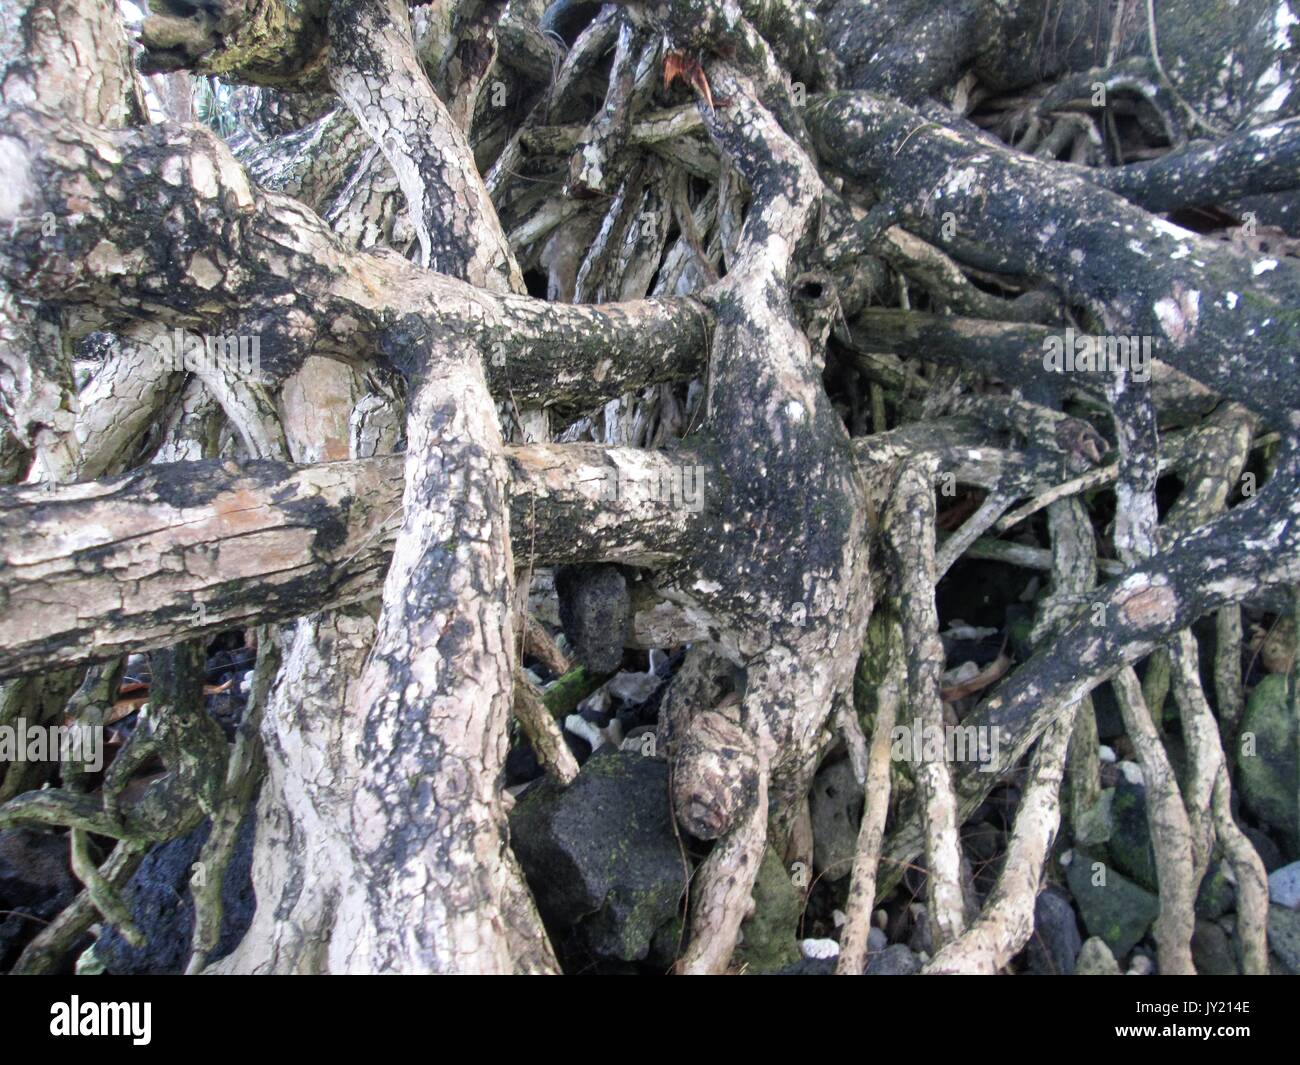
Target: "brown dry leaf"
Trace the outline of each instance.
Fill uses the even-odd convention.
[[[148,701],[147,688],[144,694],[119,699],[115,701],[104,723],[108,725],[113,724],[138,711],[140,707]]]
[[[680,77],[691,85],[695,92],[703,97],[712,113],[715,108],[712,93],[702,65],[698,59],[681,52],[668,52],[664,59],[663,76],[665,88],[670,86],[675,79]]]
[[[942,688],[940,694],[943,702],[952,702],[980,691],[994,683],[1007,672],[1011,664],[1011,659],[1004,651],[980,673],[966,681],[948,688]]]

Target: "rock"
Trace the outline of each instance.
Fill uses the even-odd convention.
[[[1277,906],[1270,906],[1268,918],[1268,941],[1270,949],[1293,975],[1300,975],[1300,912]]]
[[[981,822],[969,827],[963,834],[962,839],[963,846],[973,861],[980,863],[992,863],[1004,849],[1004,834],[994,825],[988,822]]]
[[[1285,864],[1280,850],[1272,838],[1262,831],[1249,825],[1243,825],[1242,830],[1255,848],[1267,872],[1271,873]]]
[[[174,975],[182,973],[189,958],[193,925],[193,901],[189,884],[211,826],[206,821],[189,834],[151,848],[123,893],[136,923],[147,939],[140,949],[130,945],[115,926],[108,926],[94,946],[94,957],[112,974]],[[222,887],[223,915],[222,934],[209,961],[217,961],[235,949],[250,925],[256,904],[251,871],[256,818],[248,814],[241,823]]]
[[[618,669],[622,662],[626,637],[631,617],[630,598],[626,577],[618,566],[610,564],[562,566],[556,570],[555,582],[563,631],[572,644],[576,660],[593,673],[609,673]]]
[[[1038,974],[1051,975],[1072,975],[1075,970],[1076,960],[1082,944],[1073,907],[1065,893],[1059,888],[1049,886],[1039,894],[1035,902],[1034,930],[1028,945],[1030,971]]]
[[[863,789],[858,783],[848,760],[843,760],[820,769],[814,781],[810,803],[814,843],[814,862],[816,870],[830,880],[837,880],[851,873],[863,803]]]
[[[1286,676],[1274,674],[1264,677],[1251,693],[1243,718],[1237,742],[1236,759],[1239,772],[1239,785],[1243,800],[1258,819],[1279,832],[1288,858],[1300,857],[1300,841],[1297,837],[1297,811],[1300,774],[1295,717],[1289,705]]]
[[[669,815],[667,762],[636,753],[606,750],[594,754],[568,788],[561,789],[547,778],[520,798],[510,816],[511,842],[551,934],[575,929],[590,952],[599,958],[630,961],[646,958],[656,928],[675,917],[684,886],[682,859]]]
[[[869,954],[878,953],[886,949],[888,945],[888,939],[885,933],[882,929],[873,926],[868,932],[867,945]]]
[[[914,975],[920,972],[922,963],[920,959],[909,947],[897,943],[870,957],[864,975]]]
[[[1143,887],[1153,891],[1158,889],[1154,851],[1151,841],[1145,805],[1145,787],[1125,781],[1116,786],[1111,806],[1112,816],[1112,831],[1106,850],[1114,867]]]
[[[1075,826],[1075,842],[1087,846],[1099,846],[1109,841],[1114,830],[1114,818],[1113,807],[1115,788],[1105,788],[1100,793],[1097,801],[1081,816],[1079,824]]]
[[[1090,694],[1097,722],[1098,736],[1101,742],[1110,744],[1114,740],[1128,734],[1111,684],[1102,684],[1092,690]]]
[[[626,672],[617,673],[604,687],[613,697],[630,706],[640,705],[650,698],[663,682],[663,677],[653,670],[644,673]]]
[[[838,942],[832,939],[811,939],[800,940],[799,947],[800,952],[804,958],[821,960],[838,958],[840,951]]]
[[[1195,904],[1195,913],[1199,917],[1213,920],[1222,916],[1235,907],[1235,888],[1225,864],[1216,862],[1211,867],[1200,886]]]
[[[909,948],[919,955],[924,954],[928,955],[933,953],[932,931],[926,906],[917,902],[909,906],[912,923],[908,943]]]
[[[80,889],[70,870],[67,836],[21,829],[0,830],[0,971],[8,969],[28,942],[73,899]]]
[[[1152,958],[1148,955],[1137,951],[1131,959],[1126,975],[1139,976],[1148,976],[1154,974],[1156,966]]]
[[[801,957],[797,936],[799,922],[803,907],[802,896],[775,851],[769,846],[765,851],[752,895],[754,910],[742,925],[743,942],[737,951],[736,960],[747,965],[747,972],[764,973],[779,971],[793,964]]]
[[[773,975],[834,975],[837,962],[833,959],[814,959],[801,957],[798,961],[784,968]]]
[[[1132,785],[1144,786],[1144,778],[1141,767],[1138,763],[1132,761],[1124,760],[1117,763],[1117,767],[1121,775],[1122,780],[1127,782]]]
[[[1113,954],[1105,941],[1098,937],[1092,937],[1084,942],[1075,963],[1075,975],[1120,975],[1120,969]]]
[[[66,894],[78,888],[69,866],[67,836],[22,829],[7,829],[0,832],[0,909],[13,910],[21,907],[42,905],[52,895]]]
[[[1271,902],[1277,905],[1294,910],[1300,909],[1300,862],[1294,862],[1273,872],[1268,876],[1269,894]]]
[[[1201,975],[1239,975],[1240,971],[1231,942],[1227,934],[1214,921],[1197,920],[1191,944],[1193,959],[1197,973]]]
[[[1081,850],[1077,850],[1067,870],[1068,883],[1089,935],[1101,937],[1117,957],[1124,957],[1141,940],[1158,914],[1159,906],[1156,896]]]

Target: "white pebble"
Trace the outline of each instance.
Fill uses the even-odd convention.
[[[800,947],[803,957],[809,959],[824,960],[838,957],[840,951],[839,944],[833,939],[805,939],[800,942]]]

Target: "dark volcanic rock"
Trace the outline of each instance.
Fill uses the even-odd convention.
[[[1073,975],[1077,958],[1082,945],[1074,910],[1065,892],[1050,885],[1036,898],[1034,931],[1029,942],[1030,971],[1038,974],[1057,975]]]
[[[1300,837],[1297,833],[1297,809],[1300,775],[1300,753],[1298,749],[1296,721],[1290,705],[1285,675],[1273,674],[1264,678],[1251,693],[1242,721],[1236,753],[1241,793],[1246,805],[1258,818],[1275,831],[1287,859],[1300,858]]]
[[[630,597],[626,578],[619,566],[602,564],[558,567],[555,582],[563,631],[573,647],[575,658],[591,672],[604,674],[617,670],[622,663],[625,640],[631,617]]]
[[[70,870],[68,836],[21,829],[0,830],[0,970],[7,969],[16,959],[22,948],[73,899],[80,889]]]
[[[864,975],[914,975],[920,972],[922,965],[920,958],[909,948],[901,944],[895,944],[870,957]]]
[[[193,922],[193,904],[189,883],[209,831],[208,821],[187,835],[157,846],[147,854],[124,892],[136,923],[147,939],[141,948],[131,946],[116,927],[108,927],[95,945],[95,954],[109,972],[117,974],[177,974],[183,972],[189,956]],[[233,951],[249,927],[256,904],[251,877],[251,867],[256,817],[250,813],[241,824],[221,892],[224,907],[221,939],[210,960],[215,961]]]
[[[676,917],[685,882],[680,849],[670,821],[667,762],[639,754],[605,749],[591,758],[567,790],[546,779],[524,795],[510,814],[511,842],[551,934],[576,931],[591,953],[599,958],[632,961],[646,958],[657,928]]]
[[[1124,877],[1115,869],[1105,867],[1084,851],[1076,850],[1068,871],[1069,887],[1090,936],[1098,936],[1106,942],[1117,958],[1123,958],[1142,939],[1158,914],[1159,906],[1156,896]]]

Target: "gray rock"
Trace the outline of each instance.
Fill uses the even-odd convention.
[[[1270,906],[1268,920],[1268,942],[1271,950],[1293,975],[1300,975],[1300,912],[1277,906]]]
[[[667,762],[639,754],[605,749],[591,758],[568,788],[562,789],[547,779],[528,792],[510,814],[511,842],[545,921],[553,931],[576,929],[592,953],[601,958],[630,961],[646,958],[657,927],[674,918],[684,886],[681,857],[669,814]]]
[[[109,973],[139,975],[172,975],[182,973],[190,953],[193,924],[193,902],[189,883],[211,827],[207,821],[183,837],[153,847],[143,860],[124,893],[135,923],[147,939],[139,949],[128,943],[115,926],[109,926],[95,943],[94,954]],[[222,931],[218,944],[209,961],[216,961],[233,951],[250,925],[256,904],[251,871],[256,818],[250,814],[241,823],[222,887],[223,914]]]
[[[1049,885],[1036,899],[1034,930],[1028,943],[1030,971],[1038,974],[1051,975],[1072,975],[1082,943],[1074,910],[1067,896],[1058,888]]]
[[[37,933],[45,922],[53,919],[80,892],[80,886],[72,876],[69,863],[69,850],[66,836],[21,829],[0,830],[0,971],[9,968],[21,950]]]
[[[1220,917],[1235,908],[1235,887],[1228,877],[1224,863],[1216,862],[1212,866],[1200,885],[1195,905],[1196,916],[1212,920]]]
[[[1004,833],[991,823],[984,821],[976,824],[967,829],[962,836],[962,842],[965,849],[974,861],[981,863],[992,863],[1002,851],[1005,845]]]
[[[927,909],[923,904],[913,904],[910,908],[912,916],[912,925],[907,945],[914,953],[930,955],[934,954],[932,931]]]
[[[1120,975],[1120,969],[1112,952],[1105,942],[1100,937],[1091,937],[1083,943],[1075,964],[1075,975]]]
[[[1112,829],[1106,850],[1114,867],[1144,888],[1155,891],[1158,887],[1154,854],[1146,815],[1144,786],[1121,782],[1115,789],[1111,805]]]
[[[810,804],[814,843],[814,865],[829,880],[837,880],[851,873],[863,803],[863,789],[858,783],[848,760],[843,760],[822,768],[816,776],[811,793]]]
[[[1289,857],[1300,857],[1300,841],[1296,837],[1298,793],[1300,789],[1300,758],[1297,753],[1297,734],[1295,717],[1289,705],[1286,676],[1272,674],[1262,679],[1252,692],[1243,717],[1236,749],[1240,788],[1244,802],[1259,819],[1279,833]]]
[[[1300,909],[1300,860],[1273,871],[1268,878],[1269,896],[1272,903],[1293,910]]]
[[[1115,788],[1105,788],[1100,793],[1098,799],[1088,810],[1084,811],[1079,824],[1075,826],[1074,838],[1076,843],[1087,846],[1099,846],[1108,842],[1114,830],[1113,804],[1115,795]]]
[[[1240,971],[1230,938],[1218,924],[1203,919],[1196,922],[1191,945],[1194,964],[1198,975],[1239,975]]]
[[[1067,872],[1068,883],[1089,935],[1101,937],[1117,957],[1124,957],[1142,939],[1158,914],[1159,906],[1156,896],[1123,876],[1117,870],[1098,863],[1099,868],[1094,872],[1095,859],[1082,850],[1077,850]]]
[[[610,564],[561,566],[556,570],[555,585],[559,601],[559,613],[564,632],[572,644],[575,658],[592,673],[609,673],[618,669],[623,659],[624,645],[631,617],[630,598],[626,577],[618,566]]]
[[[67,837],[24,829],[7,829],[0,832],[0,909],[10,910],[43,903],[49,896],[68,892],[77,887],[69,866]]]
[[[901,944],[895,944],[872,956],[869,960],[865,971],[865,975],[914,975],[920,972],[922,965],[920,958],[909,948]]]
[[[1268,834],[1252,826],[1243,825],[1242,830],[1255,848],[1263,863],[1266,871],[1270,873],[1286,864],[1277,845]]]
[[[836,964],[836,959],[818,959],[801,957],[798,961],[771,975],[834,975]]]
[[[883,930],[874,926],[868,931],[867,945],[869,953],[877,953],[886,949],[888,945],[888,938]]]

